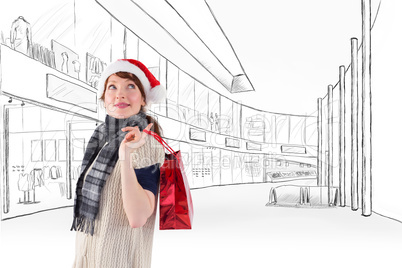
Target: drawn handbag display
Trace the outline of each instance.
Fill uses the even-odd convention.
[[[151,131],[143,130],[148,134],[152,136],[166,148],[171,154],[165,154],[165,160],[160,169],[160,194],[159,202],[160,224],[159,230],[178,229],[192,229],[193,213],[193,205],[190,190],[185,172],[180,150],[175,152],[159,135]]]

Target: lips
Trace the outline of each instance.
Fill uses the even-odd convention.
[[[114,105],[115,107],[120,108],[125,108],[131,105],[127,104],[128,103],[118,103]]]

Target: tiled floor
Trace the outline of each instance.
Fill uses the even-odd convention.
[[[347,208],[332,208],[324,209],[276,207],[266,207],[270,184],[253,184],[216,187],[193,190],[192,194],[193,198],[195,213],[193,230],[156,231],[154,239],[153,268],[246,267],[309,267],[340,267],[344,268],[355,267],[402,267],[402,223],[374,214],[369,217],[363,217],[359,211],[354,212]],[[7,268],[32,267],[71,267],[74,255],[74,233],[69,231],[72,209],[64,208],[9,220],[2,221],[2,230],[1,267]]]

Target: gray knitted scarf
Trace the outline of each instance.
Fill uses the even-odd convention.
[[[104,123],[98,126],[90,139],[86,149],[82,163],[81,173],[76,186],[76,192],[74,204],[74,218],[71,230],[80,231],[94,235],[94,223],[99,210],[99,205],[102,189],[108,177],[113,170],[118,160],[118,152],[121,143],[127,133],[120,130],[127,126],[138,126],[141,132],[148,124],[145,113],[140,112],[128,118],[124,119],[118,119],[107,115]],[[85,175],[89,168],[94,161],[94,164],[84,180]]]

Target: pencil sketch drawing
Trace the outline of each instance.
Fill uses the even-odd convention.
[[[328,251],[341,249],[364,257],[349,262],[360,268],[374,263],[387,267],[400,267],[402,262],[390,253],[402,250],[402,182],[399,177],[400,132],[398,117],[402,112],[400,83],[402,52],[402,2],[395,0],[312,1],[144,0],[41,0],[37,1],[15,0],[2,5],[0,13],[0,42],[1,215],[8,267],[26,267],[15,250],[20,247],[9,241],[30,240],[24,244],[39,248],[31,256],[39,253],[46,242],[26,234],[18,236],[13,226],[54,220],[64,250],[72,253],[47,260],[41,267],[71,267],[74,236],[68,232],[76,185],[86,147],[95,128],[104,121],[106,114],[97,96],[97,88],[101,74],[108,64],[118,59],[137,59],[144,63],[167,90],[166,100],[147,111],[162,125],[165,141],[176,150],[180,150],[194,201],[194,228],[190,234],[155,233],[154,267],[174,267],[164,262],[174,251],[168,240],[181,249],[188,265],[179,267],[267,267],[274,264],[290,267],[284,260],[300,258],[299,267],[317,267],[335,256],[321,249],[324,226],[335,240]],[[377,247],[373,241],[368,249],[360,242],[352,249],[345,245],[345,240],[358,241],[356,224],[371,233],[383,232]],[[312,240],[307,244],[322,253],[316,261],[307,257],[312,251],[298,251],[290,245],[292,241]],[[248,236],[240,234],[237,242],[225,231],[255,227],[255,231]],[[296,238],[286,233],[293,227],[304,234]],[[271,251],[279,255],[272,260],[260,257]],[[220,253],[214,246],[207,251],[213,233]],[[340,267],[341,261],[335,261],[328,267]],[[180,242],[194,248],[193,253]],[[197,252],[208,258],[203,261]],[[42,262],[34,260],[36,268]],[[378,252],[371,258],[370,251]],[[243,249],[250,244],[250,251]]]

